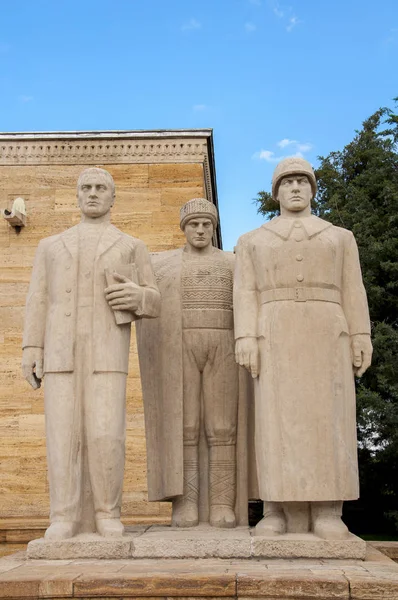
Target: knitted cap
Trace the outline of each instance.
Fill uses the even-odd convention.
[[[218,213],[216,208],[214,204],[203,198],[195,198],[190,200],[183,205],[180,210],[180,226],[183,231],[187,222],[193,218],[204,217],[208,217],[212,222],[214,227],[218,226],[217,225],[218,219]]]
[[[292,175],[306,175],[310,181],[314,198],[317,191],[317,185],[314,171],[310,163],[301,157],[289,157],[279,162],[274,171],[272,181],[272,195],[275,201],[277,198],[277,194],[280,182],[281,182],[282,178]]]

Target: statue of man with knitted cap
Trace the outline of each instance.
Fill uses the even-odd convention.
[[[195,198],[185,203],[180,212],[180,224],[186,238],[186,247],[153,255],[152,262],[162,300],[160,317],[137,328],[145,413],[147,448],[148,497],[150,501],[172,500],[172,525],[178,527],[195,527],[200,520],[209,522],[213,527],[230,528],[244,521],[235,511],[236,506],[238,391],[239,370],[234,355],[233,313],[232,308],[234,255],[212,247],[212,239],[218,220],[217,210],[214,204],[202,198]],[[202,440],[206,440],[206,458],[204,462]]]
[[[257,535],[273,535],[288,532],[310,532],[324,539],[345,539],[349,533],[341,518],[343,501],[357,499],[359,494],[356,435],[354,375],[360,377],[370,365],[372,352],[369,315],[355,239],[351,232],[311,215],[310,203],[318,188],[312,166],[302,158],[295,157],[282,160],[275,169],[272,186],[273,197],[280,203],[280,215],[239,239],[237,250],[234,295],[236,361],[249,370],[255,380],[255,443],[260,496],[264,501],[264,517],[255,530]]]

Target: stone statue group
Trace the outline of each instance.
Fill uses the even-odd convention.
[[[343,501],[359,497],[356,435],[354,375],[360,377],[371,363],[370,317],[353,233],[311,215],[310,203],[318,190],[314,172],[308,161],[295,157],[280,161],[273,174],[272,195],[280,203],[280,215],[239,238],[235,255],[213,247],[212,240],[219,219],[215,205],[201,197],[190,200],[180,209],[180,225],[187,239],[184,248],[149,255],[143,242],[123,233],[110,223],[110,211],[116,195],[112,175],[100,168],[84,169],[76,187],[82,222],[64,232],[41,240],[36,253],[27,301],[23,348],[23,374],[34,389],[44,385],[51,522],[44,539],[63,540],[85,531],[112,538],[123,535],[124,528],[120,520],[125,450],[125,402],[131,322],[135,320],[144,400],[147,445],[149,501],[172,501],[172,526],[192,527],[204,520],[214,527],[231,528],[246,521],[242,513],[250,496],[264,500],[264,516],[254,531],[261,536],[311,532],[324,539],[345,539],[349,534],[341,518]],[[248,489],[247,466],[253,470],[254,489]],[[246,423],[253,419],[254,441]],[[252,459],[247,453],[250,445],[254,450]]]

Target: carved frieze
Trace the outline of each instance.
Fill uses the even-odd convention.
[[[131,139],[115,140],[98,139],[80,140],[26,140],[22,139],[4,140],[0,139],[0,165],[43,164],[87,164],[138,163],[203,162],[207,156],[207,145],[206,140],[147,140],[143,141]]]

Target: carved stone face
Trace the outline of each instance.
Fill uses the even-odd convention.
[[[84,215],[93,218],[98,218],[108,213],[114,202],[114,192],[106,178],[102,173],[89,172],[81,178],[77,192],[78,203],[81,210]]]
[[[298,212],[303,210],[309,206],[312,198],[313,193],[309,179],[306,175],[293,174],[282,178],[278,189],[277,198],[281,205],[286,211],[293,212]]]
[[[204,217],[196,217],[189,220],[185,226],[184,233],[188,244],[193,247],[199,250],[205,248],[211,244],[213,235],[214,228],[211,219]]]

